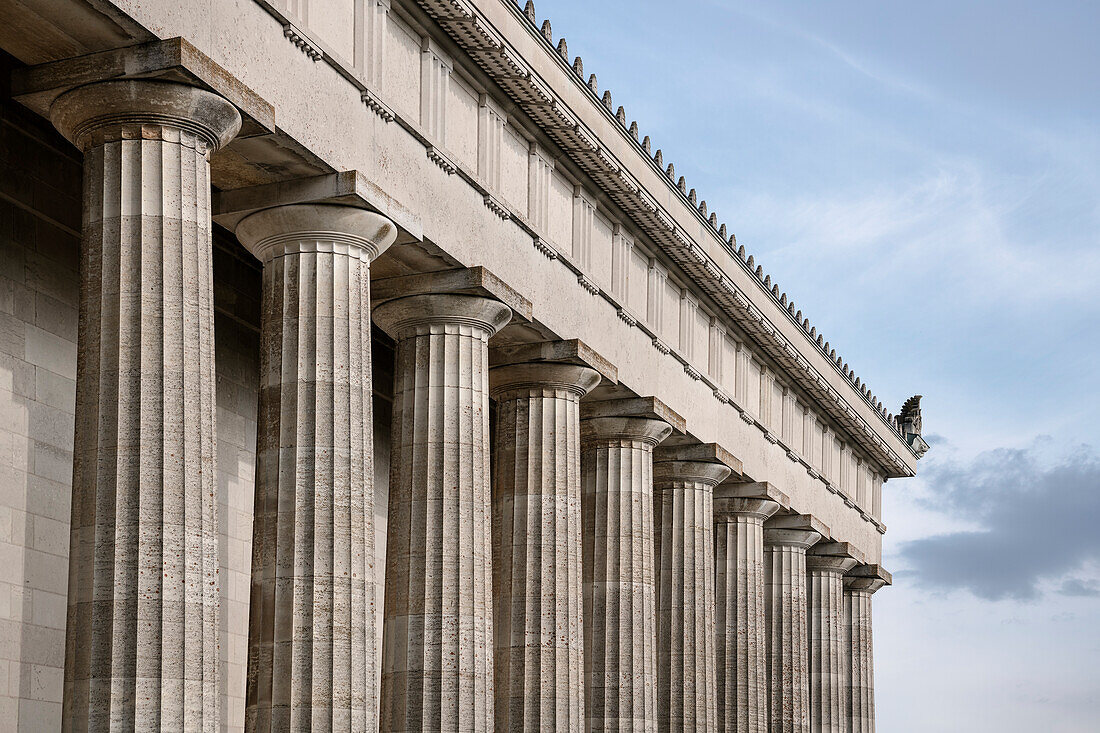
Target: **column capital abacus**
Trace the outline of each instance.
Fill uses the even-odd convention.
[[[885,581],[875,578],[868,578],[848,576],[844,576],[844,589],[846,593],[864,593],[868,595],[872,595],[887,584]]]
[[[653,447],[665,440],[673,431],[684,432],[687,423],[681,416],[655,397],[638,397],[591,401],[587,400],[581,402],[581,443],[590,443],[614,441],[637,442]]]
[[[413,295],[386,301],[373,310],[374,321],[385,331],[397,340],[418,333],[420,329],[438,326],[460,326],[470,327],[484,331],[487,339],[507,325],[512,316],[512,311],[507,305],[491,298],[447,293]]]
[[[678,434],[686,433],[686,420],[680,415],[656,397],[628,397],[600,400],[590,399],[582,402],[581,419],[616,417],[647,418],[665,422]]]
[[[844,592],[873,594],[883,587],[892,584],[892,575],[878,564],[861,564],[848,571],[844,578]]]
[[[579,339],[568,339],[495,345],[490,349],[489,358],[490,367],[494,368],[515,364],[544,364],[551,363],[575,365],[587,367],[599,373],[603,381],[610,385],[617,384],[617,369],[612,363]]]
[[[497,301],[510,308],[512,321],[525,322],[532,320],[532,303],[484,266],[468,267],[384,278],[372,281],[371,298],[373,307],[377,308],[385,302],[417,296],[472,296]]]
[[[712,488],[730,475],[730,468],[724,464],[704,461],[672,460],[655,460],[653,466],[653,473],[655,488],[659,489],[685,483],[689,483]]]
[[[788,509],[790,505],[789,497],[772,484],[765,482],[727,482],[718,485],[714,492],[714,516],[716,521],[735,521],[738,516],[753,516],[763,521],[775,515],[778,511]]]
[[[264,209],[248,215],[237,224],[235,233],[239,241],[262,262],[267,262],[276,257],[313,251],[343,254],[372,262],[395,241],[398,231],[394,223],[382,215],[360,208],[335,204],[313,203],[285,205]]]
[[[829,527],[811,515],[793,513],[774,516],[765,523],[764,532],[764,545],[785,546],[805,550],[829,535],[830,531]]]
[[[587,367],[575,364],[555,363],[523,363],[491,367],[489,373],[490,396],[497,399],[519,392],[527,392],[531,390],[560,390],[582,397],[601,382],[601,373]]]
[[[864,562],[865,558],[864,554],[853,545],[847,542],[823,541],[816,544],[807,553],[807,569],[812,572],[829,572],[843,575]]]
[[[241,116],[235,106],[217,94],[186,84],[150,79],[118,79],[96,82],[73,88],[61,94],[50,105],[49,114],[51,121],[61,134],[83,151],[107,141],[129,139],[155,139],[186,144],[186,132],[205,145],[204,154],[219,149],[235,137],[241,126]]]
[[[666,441],[654,452],[654,464],[666,462],[700,462],[721,465],[729,469],[729,473],[718,482],[737,480],[742,476],[743,464],[732,452],[717,443],[699,443],[687,435],[673,437]]]
[[[858,564],[860,562],[853,558],[840,556],[818,555],[814,554],[814,547],[808,551],[806,560],[807,564],[807,570],[812,573],[830,573],[838,575],[843,575]]]
[[[600,417],[584,419],[580,422],[581,430],[581,440],[583,444],[611,441],[639,442],[652,447],[664,440],[672,431],[671,426],[664,421],[652,418],[628,417]]]

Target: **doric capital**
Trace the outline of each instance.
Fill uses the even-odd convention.
[[[892,575],[878,564],[862,564],[855,567],[848,572],[844,579],[844,587],[846,592],[872,594],[884,586],[892,584]]]
[[[789,507],[789,497],[771,484],[764,482],[726,482],[715,488],[713,502],[713,512],[716,521],[735,521],[738,517],[749,516],[757,519],[762,522],[771,517],[778,511]]]
[[[495,367],[513,364],[538,363],[555,363],[585,366],[597,371],[608,384],[617,384],[617,368],[609,361],[581,340],[576,339],[500,344],[491,348],[489,354],[490,367]]]
[[[876,578],[866,578],[862,577],[844,576],[844,586],[845,592],[854,593],[865,593],[869,595],[873,594],[883,587],[888,584],[884,580]]]
[[[683,483],[690,483],[712,488],[730,475],[730,468],[720,463],[700,461],[676,460],[655,460],[653,467],[654,486],[659,489],[671,487]]]
[[[742,462],[731,452],[718,443],[700,443],[689,436],[683,435],[671,437],[656,450],[654,456],[654,463],[665,462],[691,461],[719,464],[730,470],[720,481],[740,479],[743,469]]]
[[[371,281],[371,293],[372,303],[376,308],[381,302],[423,295],[455,295],[474,296],[498,301],[510,309],[512,319],[522,322],[532,320],[532,304],[495,274],[483,267],[478,266],[391,277]]]
[[[781,509],[786,511],[790,506],[790,500],[788,496],[774,485],[767,482],[747,482],[727,481],[716,488],[714,494],[715,506],[714,510],[717,517],[719,511],[734,514],[741,513],[741,507],[755,506],[755,504],[745,502],[767,502],[761,506],[767,509],[766,518],[771,516]]]
[[[780,510],[780,506],[777,502],[760,498],[745,498],[727,497],[719,498],[715,496],[713,504],[713,514],[716,522],[726,522],[735,521],[740,517],[749,517],[763,522]]]
[[[341,253],[371,261],[387,249],[397,237],[397,229],[393,222],[377,213],[354,207],[329,204],[294,204],[265,209],[249,215],[238,223],[235,232],[240,242],[264,263],[280,255],[311,251],[325,251]]]
[[[219,95],[186,84],[146,79],[124,79],[98,82],[74,88],[58,96],[50,107],[50,118],[55,127],[82,151],[109,140],[158,138],[175,140],[182,133],[189,133],[206,145],[205,153],[219,149],[232,140],[241,127],[241,117],[236,107]]]
[[[787,546],[806,550],[830,534],[829,528],[820,521],[811,515],[793,513],[774,516],[765,523],[764,538],[766,545]]]
[[[655,419],[665,423],[678,433],[684,433],[686,429],[686,420],[658,398],[651,397],[629,397],[600,400],[585,400],[582,404],[582,419],[612,417],[641,417]]]
[[[651,446],[657,445],[671,433],[672,429],[669,424],[661,420],[642,417],[597,417],[581,420],[581,437],[583,443],[594,443],[610,441],[621,441],[638,442]]]
[[[490,395],[496,399],[504,398],[519,391],[526,392],[530,390],[562,390],[582,397],[601,382],[600,373],[585,366],[563,363],[523,363],[506,365],[491,368],[489,373]]]
[[[482,297],[442,293],[427,295],[416,295],[387,301],[373,309],[373,320],[386,332],[398,340],[414,335],[422,328],[454,326],[475,328],[484,331],[488,336],[492,336],[509,322],[512,312],[509,307],[498,301]]]
[[[807,570],[811,572],[826,573],[833,573],[839,575],[843,575],[857,565],[859,561],[850,557],[814,554],[816,546],[808,551],[806,560],[807,564]]]
[[[824,541],[817,544],[814,548],[811,554],[824,557],[836,557],[849,558],[856,561],[855,565],[860,565],[864,563],[866,558],[864,553],[851,543],[839,541]]]

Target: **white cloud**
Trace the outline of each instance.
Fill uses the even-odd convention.
[[[853,272],[869,293],[856,293],[855,297],[879,296],[904,284],[922,295],[933,308],[938,301],[954,308],[960,305],[979,306],[981,310],[1015,311],[1038,306],[1048,308],[1086,302],[1096,306],[1096,283],[1100,273],[1100,248],[1082,248],[1080,242],[1025,241],[1014,233],[1010,221],[1020,208],[1027,205],[1041,182],[992,180],[973,161],[943,160],[934,168],[915,178],[788,198],[769,193],[730,194],[741,221],[752,222],[757,236],[740,238],[751,250],[754,238],[767,249],[758,259],[803,279],[844,272],[843,280],[850,283]]]

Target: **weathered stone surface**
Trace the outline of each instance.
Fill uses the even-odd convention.
[[[80,87],[57,98],[51,109],[52,122],[85,153],[81,286],[64,719],[64,730],[117,728],[215,730],[218,724],[218,543],[215,489],[215,417],[209,154],[235,135],[241,120],[233,106],[213,94],[183,85],[148,81],[115,81]]]
[[[854,558],[814,554],[812,547],[806,559],[808,577],[810,684],[810,729],[815,733],[840,733],[845,730],[846,709],[843,661],[843,576],[859,562]]]
[[[397,340],[393,415],[381,701],[381,731],[413,731],[485,731],[493,726],[493,695],[488,380],[488,338],[509,321],[511,310],[496,300],[462,295],[437,294],[412,296],[389,301],[375,309],[374,320]]]
[[[498,367],[490,371],[491,394],[497,402],[496,441],[493,459],[493,489],[496,731],[581,731],[584,727],[584,684],[579,400],[601,380],[598,371],[574,364],[529,363]]]
[[[381,216],[361,209],[328,205],[291,205],[264,210],[243,219],[236,228],[237,237],[264,263],[260,403],[253,552],[246,729],[253,731],[312,730],[376,731],[377,727],[377,645],[375,613],[373,446],[369,263],[395,239],[396,227]]]
[[[657,669],[652,462],[653,447],[671,433],[671,427],[662,420],[635,417],[596,417],[581,421],[584,553],[584,614],[586,731],[657,731]]]
[[[658,726],[659,731],[716,731],[715,581],[712,488],[730,474],[730,468],[719,463],[684,460],[661,460],[654,463],[654,501],[657,568]]]
[[[764,532],[765,554],[765,592],[769,730],[781,733],[806,733],[810,730],[809,699],[808,608],[806,562],[806,550],[821,539],[821,534],[813,529],[774,528],[766,526]]]
[[[6,99],[0,85],[0,401],[0,720],[9,732],[60,730],[62,718],[67,574],[77,347],[77,329],[81,162],[80,155],[46,122]],[[0,76],[10,75],[12,59],[0,57]]]
[[[875,733],[875,720],[872,615],[872,595],[889,581],[885,578],[848,575],[844,578],[843,645],[842,650],[848,726],[850,733]]]
[[[764,521],[780,509],[779,503],[768,498],[748,498],[735,494],[736,485],[716,488],[714,500],[716,582],[717,730],[762,733],[768,729],[765,594]]]

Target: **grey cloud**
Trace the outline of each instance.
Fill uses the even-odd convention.
[[[1068,578],[1063,582],[1058,591],[1059,593],[1067,596],[1082,597],[1100,597],[1100,582],[1078,578]]]
[[[1083,564],[1100,558],[1100,458],[1091,446],[1080,446],[1053,458],[1049,441],[1039,440],[1025,449],[1000,449],[984,452],[968,463],[951,460],[930,461],[923,472],[924,483],[931,488],[931,497],[924,500],[929,507],[978,524],[982,529],[932,536],[905,543],[900,547],[920,585],[946,590],[965,589],[984,599],[1030,599],[1039,596],[1041,581],[1056,579],[1079,569]],[[1090,595],[1100,589],[1083,580],[1065,581],[1060,591],[1072,595]]]

